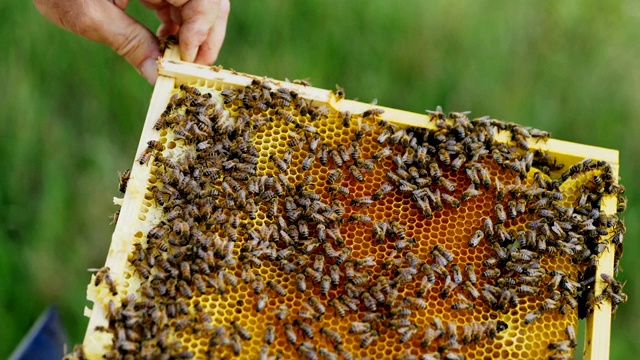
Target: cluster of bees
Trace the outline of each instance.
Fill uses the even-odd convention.
[[[582,318],[607,297],[615,307],[627,299],[613,275],[601,274],[608,285],[601,295],[593,293],[598,256],[612,243],[616,245],[616,272],[625,230],[620,217],[600,212],[603,196],[618,196],[620,212],[624,210],[623,186],[617,184],[608,163],[588,159],[572,166],[555,180],[548,176],[563,169],[546,152],[529,150],[529,140],[546,141],[549,133],[487,118],[468,119],[467,113],[445,113],[439,108],[428,113],[433,128],[404,128],[381,119],[382,110],[374,108],[357,115],[307,103],[297,92],[257,79],[248,87],[222,90],[219,97],[183,84],[154,127],[169,133],[182,151],[169,153],[164,142],[153,140],[137,161],[151,166],[153,180],[147,188],[151,198],[164,215],[146,235],[146,241],[135,243],[128,262],[141,283],[138,293],[118,299],[117,281],[106,267],[99,272],[94,285],[106,284],[113,296],[107,307],[108,325],[95,330],[113,334],[112,350],[103,357],[113,359],[138,357],[148,359],[247,356],[246,343],[261,339],[251,358],[282,359],[284,345],[305,359],[356,359],[357,349],[367,349],[383,338],[396,338],[399,344],[414,344],[396,357],[400,359],[465,359],[464,347],[494,339],[510,326],[498,317],[462,325],[433,316],[426,323],[415,318],[430,307],[430,293],[449,301],[452,312],[471,312],[483,306],[500,315],[527,301],[538,301],[541,305],[524,317],[524,325],[535,323],[546,313],[566,315],[577,311]],[[409,235],[402,219],[378,219],[367,210],[395,193],[411,201],[419,211],[419,222],[433,219],[442,211],[452,212],[490,193],[494,207],[468,239],[469,249],[489,248],[481,264],[460,263],[443,242],[428,249],[420,247],[420,239]],[[263,314],[273,307],[273,299],[300,298],[298,312],[284,302],[272,309],[273,318],[259,334],[248,330],[239,317],[222,324],[196,299],[205,295],[217,301],[234,292],[242,283],[247,284],[255,313]],[[276,123],[286,126],[288,146],[267,152],[254,144],[257,133]],[[385,253],[356,258],[355,245],[345,227],[355,227],[371,234],[369,242],[389,249]],[[575,328],[568,324],[565,339],[548,343],[549,359],[570,359],[576,343]],[[324,137],[320,124],[338,117],[337,127],[354,130],[349,143],[334,145]],[[354,196],[352,191],[377,169],[384,169],[386,181],[367,195]],[[196,353],[175,335],[182,331],[207,340],[204,352]],[[544,258],[568,257],[575,264],[576,272],[545,268]],[[575,201],[568,201],[561,187],[568,180],[580,182],[581,188]],[[268,265],[291,277],[266,278],[260,270]],[[491,174],[496,168],[512,176],[507,184]],[[349,318],[348,332],[339,332],[333,324]],[[497,131],[508,132],[510,143],[496,142]],[[527,218],[526,227],[507,226],[520,218]],[[324,173],[322,181],[310,171],[319,168]],[[126,178],[121,181],[121,191],[126,191]],[[82,358],[81,347],[74,354]]]

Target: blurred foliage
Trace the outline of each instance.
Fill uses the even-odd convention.
[[[640,272],[640,262],[632,261],[640,252],[638,244],[639,192],[634,181],[640,174],[633,164],[640,163],[640,67],[636,66],[640,55],[640,3],[630,0],[611,2],[589,1],[576,2],[454,1],[269,1],[233,1],[226,42],[217,63],[240,71],[282,79],[309,78],[315,86],[332,89],[337,82],[347,90],[347,97],[417,112],[440,105],[446,110],[465,110],[552,131],[555,138],[621,150],[621,181],[627,185],[629,205],[626,215],[628,231],[622,274],[631,302],[621,307],[613,323],[611,359],[633,358],[640,349],[634,335],[640,333],[640,278],[629,275]],[[42,18],[30,2],[7,0],[0,3],[0,45],[0,78],[6,83],[0,90],[0,306],[0,358],[6,358],[47,304],[58,304],[72,343],[81,342],[88,321],[82,314],[89,268],[103,265],[112,232],[109,217],[115,209],[110,199],[117,194],[117,172],[130,168],[152,89],[125,61],[105,47],[59,29]],[[153,14],[132,2],[129,12],[154,29],[158,23]]]

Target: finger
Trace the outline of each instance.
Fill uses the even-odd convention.
[[[220,3],[220,7],[213,27],[206,41],[202,45],[194,62],[208,65],[212,63],[217,59],[225,37],[229,12],[230,14],[230,4],[229,0],[222,0]]]
[[[181,9],[179,8],[177,8],[171,5],[170,10],[171,20],[172,18],[173,22],[180,25],[183,21],[182,22]]]
[[[192,0],[182,7],[181,13],[183,21],[179,31],[180,50],[182,60],[192,62],[195,60],[199,47],[206,41],[213,26],[220,6],[220,0]]]
[[[149,30],[128,15],[120,8],[113,3],[106,1],[78,2],[66,0],[33,0],[38,9],[46,18],[65,29],[82,36],[90,40],[106,44],[120,54],[132,65],[151,83],[155,83],[157,76],[156,58],[160,55],[156,38]]]
[[[156,32],[156,36],[159,38],[165,38],[171,35],[175,35],[178,33],[179,29],[179,25],[174,23],[162,23],[158,28]]]
[[[179,29],[179,24],[174,21],[171,14],[172,9],[176,9],[169,5],[168,5],[163,8],[156,10],[157,17],[162,22],[155,34],[159,37],[166,37],[170,35],[176,35]]]
[[[157,78],[157,69],[156,58],[161,55],[158,48],[157,40],[153,33],[120,9],[109,2],[96,1],[92,9],[91,14],[87,20],[89,24],[86,30],[81,35],[89,39],[106,44],[123,57],[146,78],[152,85]]]
[[[191,0],[140,0],[142,4],[146,7],[150,9],[155,9],[166,6],[168,4],[172,5],[179,8],[183,6],[188,2]]]
[[[161,22],[162,23],[166,23],[173,22],[173,21],[171,17],[171,6],[167,5],[167,6],[156,9],[156,15]]]
[[[130,0],[112,0],[112,1],[116,6],[122,10],[125,10],[128,5],[129,1]]]
[[[176,7],[179,8],[185,5],[190,0],[167,0],[167,2]]]
[[[83,27],[86,17],[87,10],[86,6],[76,6],[72,1],[60,0],[34,0],[34,4],[40,13],[46,18],[55,24],[66,30],[79,34],[79,29]]]
[[[167,1],[163,0],[140,0],[140,3],[145,7],[152,10],[156,10],[167,6],[168,5]]]

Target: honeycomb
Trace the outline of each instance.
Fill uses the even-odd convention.
[[[548,134],[485,118],[469,120],[465,114],[433,111],[425,128],[403,128],[381,120],[381,112],[373,108],[361,114],[345,114],[325,104],[308,104],[294,92],[257,80],[245,89],[197,83],[178,87],[156,127],[159,135],[139,157],[140,164],[148,164],[149,178],[127,264],[121,273],[104,269],[93,278],[88,291],[106,314],[106,323],[93,329],[78,354],[91,358],[266,358],[351,359],[376,357],[410,359],[572,358],[578,317],[590,312],[605,295],[593,296],[594,262],[610,238],[621,231],[619,221],[598,211],[603,195],[621,193],[614,181],[606,177],[608,165],[592,160],[568,167],[562,178],[549,177],[561,169],[546,153],[528,151],[526,140],[544,141]],[[498,131],[510,133],[509,146],[495,141]],[[619,291],[608,292],[608,297],[623,296]]]

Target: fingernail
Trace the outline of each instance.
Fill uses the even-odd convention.
[[[140,71],[143,76],[150,84],[154,85],[156,81],[158,76],[157,71],[157,63],[155,59],[153,59],[149,58],[143,62],[140,68]]]

